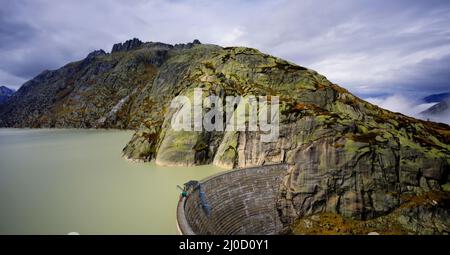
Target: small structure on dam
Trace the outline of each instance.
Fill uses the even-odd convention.
[[[193,189],[185,196],[180,197],[177,209],[177,223],[180,233],[189,235],[202,234],[232,235],[235,234],[278,234],[282,229],[282,225],[276,207],[276,201],[282,179],[286,173],[288,168],[287,164],[276,164],[256,167],[231,170],[211,176],[199,182],[197,186]],[[205,207],[208,208],[205,212]]]

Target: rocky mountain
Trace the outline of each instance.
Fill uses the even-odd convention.
[[[7,88],[9,87],[4,86],[0,86],[0,105],[4,104],[13,94],[14,92],[14,90]]]
[[[437,102],[436,104],[430,107],[424,111],[420,112],[419,116],[424,119],[435,121],[439,122],[450,123],[450,93],[440,93],[442,94],[437,94],[429,96],[424,98],[424,101],[429,102]]]
[[[421,113],[421,114],[430,115],[435,115],[440,114],[449,110],[450,104],[450,97],[444,99],[438,103],[432,106],[426,110]]]
[[[446,92],[446,93],[433,94],[425,97],[423,99],[424,102],[428,103],[441,102],[446,99],[449,98],[450,98],[450,92]]]
[[[95,127],[136,129],[135,134],[122,151],[126,159],[144,161],[155,160],[157,164],[187,166],[212,163],[225,168],[247,167],[286,161],[291,166],[281,186],[277,204],[278,211],[285,225],[293,224],[299,218],[321,213],[332,213],[355,219],[366,220],[389,214],[404,204],[404,195],[417,196],[428,192],[448,190],[450,165],[450,129],[448,125],[419,120],[382,109],[359,98],[312,70],[260,52],[254,49],[239,47],[223,47],[202,44],[197,40],[192,43],[175,45],[151,42],[147,43],[135,39],[114,45],[112,52],[94,51],[83,60],[71,63],[57,70],[44,72],[23,85],[0,112],[0,127]],[[280,116],[279,138],[270,142],[262,142],[260,138],[264,133],[260,131],[176,131],[170,128],[170,121],[186,108],[186,104],[171,109],[170,102],[175,96],[182,95],[192,99],[194,88],[202,88],[204,97],[213,94],[223,98],[233,95],[260,95],[279,96]],[[433,218],[431,229],[437,233],[450,233],[449,224],[441,219],[448,219],[448,205],[444,211],[445,217]]]

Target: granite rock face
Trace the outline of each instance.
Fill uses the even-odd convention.
[[[127,41],[123,43],[118,43],[113,45],[113,49],[112,47],[111,53],[122,51],[127,51],[131,50],[136,49],[142,45],[144,43],[139,40],[140,39],[134,38],[132,39]]]
[[[187,166],[210,163],[227,168],[247,167],[284,162],[290,165],[282,184],[276,206],[283,222],[288,225],[300,217],[328,212],[356,219],[368,219],[388,214],[402,204],[401,195],[416,194],[443,189],[449,183],[450,159],[450,126],[443,124],[423,121],[385,110],[358,98],[314,71],[249,48],[235,47],[223,48],[198,42],[174,46],[161,43],[144,43],[135,39],[114,46],[111,54],[100,52],[90,54],[86,59],[69,64],[55,71],[46,71],[24,84],[0,113],[0,126],[19,127],[95,127],[136,129],[136,133],[123,150],[123,156],[131,160],[147,161],[155,159],[158,164]],[[223,99],[227,96],[279,96],[280,120],[278,140],[263,143],[260,138],[264,133],[257,131],[210,132],[206,131],[176,131],[171,128],[171,121],[186,105],[170,108],[171,99],[180,94],[192,99],[194,88],[202,88],[203,96],[215,95]]]
[[[441,235],[446,235],[450,234],[450,221],[448,209],[450,200],[450,193],[439,191],[432,191],[419,195],[401,195],[402,205],[395,209],[389,214],[363,221],[347,218],[337,214],[328,212],[315,214],[311,216],[307,216],[297,220],[291,227],[289,232],[300,235],[309,234],[352,234],[365,235],[374,232],[385,235],[399,234],[404,235],[410,234]]]

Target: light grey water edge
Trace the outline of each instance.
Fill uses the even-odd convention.
[[[175,216],[179,192],[175,187],[193,179],[200,179],[224,170],[210,165],[195,167],[161,167],[151,163],[134,163],[121,158],[121,150],[132,135],[133,131],[103,130],[41,129],[0,129],[0,234],[66,234],[70,232],[77,232],[81,234],[177,234]]]

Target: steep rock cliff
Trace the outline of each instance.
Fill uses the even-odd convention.
[[[450,165],[450,127],[444,124],[422,121],[382,109],[358,98],[314,71],[262,53],[254,49],[238,47],[223,48],[215,45],[204,45],[197,42],[175,46],[159,43],[145,43],[134,40],[115,45],[111,54],[100,51],[93,52],[84,60],[72,63],[54,71],[46,71],[22,86],[0,113],[0,126],[27,127],[99,127],[137,129],[136,133],[123,150],[123,156],[131,160],[149,161],[154,159],[158,164],[186,166],[211,163],[227,168],[245,167],[282,162],[288,163],[290,167],[281,186],[277,206],[283,222],[288,225],[300,217],[327,212],[358,219],[370,219],[389,213],[402,204],[401,196],[406,194],[419,195],[429,191],[448,189]],[[170,108],[170,101],[179,94],[192,99],[194,88],[202,88],[204,97],[214,94],[223,99],[232,95],[279,96],[280,118],[279,138],[274,141],[262,143],[260,131],[230,131],[226,132],[188,131],[176,131],[171,128],[171,119],[186,107]]]

